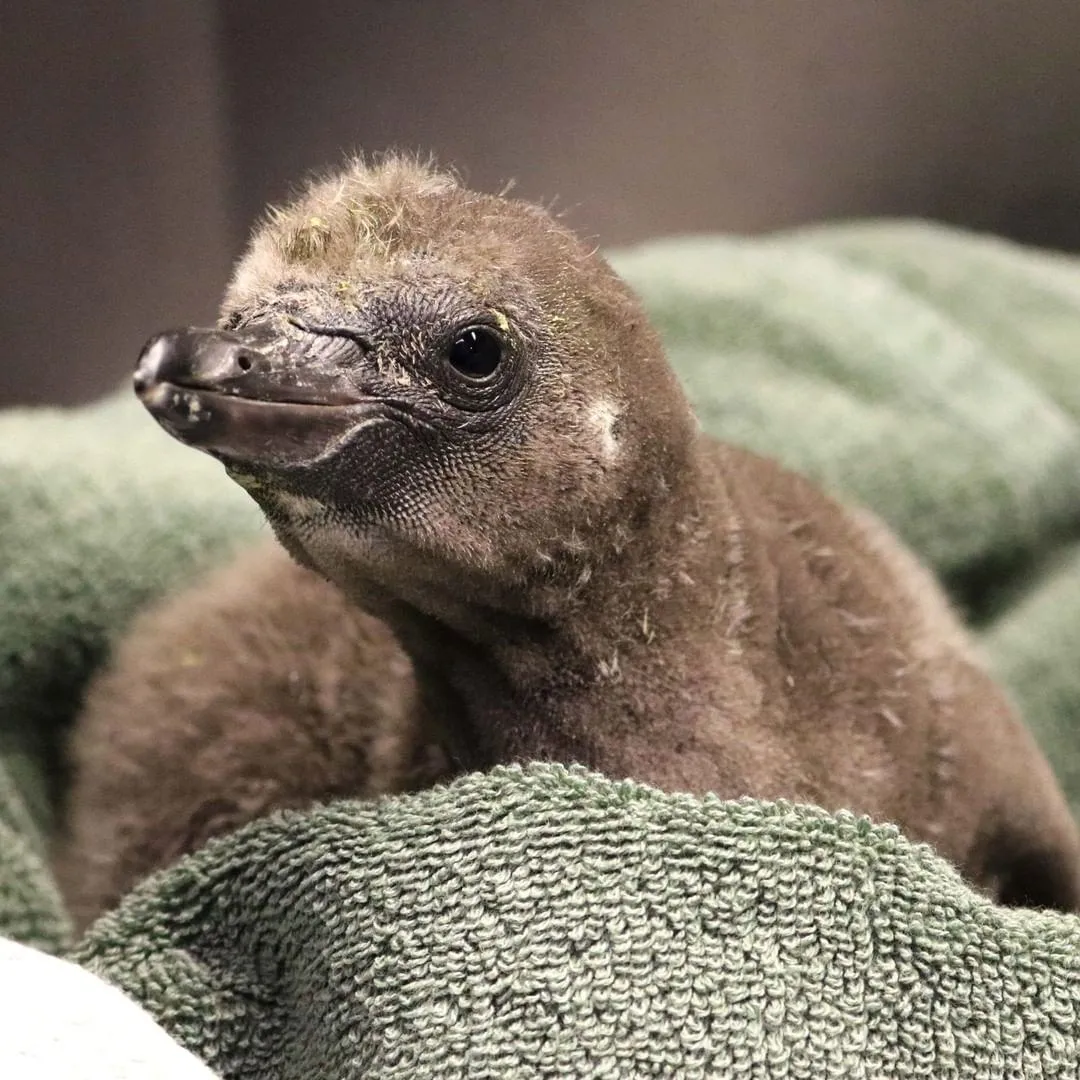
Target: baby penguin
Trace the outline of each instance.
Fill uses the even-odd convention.
[[[771,461],[704,436],[638,300],[599,255],[535,205],[470,192],[448,175],[393,157],[318,181],[259,227],[226,293],[220,329],[165,332],[147,343],[134,379],[143,404],[172,436],[217,458],[258,503],[285,549],[391,632],[409,657],[417,694],[416,730],[445,747],[459,769],[534,759],[572,762],[674,791],[801,801],[864,813],[934,845],[975,884],[1007,903],[1074,909],[1080,897],[1080,841],[1047,762],[979,661],[934,581],[881,525]],[[195,720],[186,705],[157,722],[189,727],[191,754],[243,763],[268,793],[255,807],[346,793],[344,776],[299,778],[302,749],[274,756],[273,742],[294,740],[289,714],[236,699],[230,711]],[[88,764],[103,722],[84,719],[75,831],[105,860],[132,840],[102,824],[94,836],[78,819],[150,813],[144,794],[163,782],[147,755],[122,783]],[[323,589],[304,619],[319,625],[326,665],[352,658],[342,681],[397,679],[335,641],[336,627],[363,626]],[[346,716],[323,713],[310,745],[371,738]],[[131,716],[110,732],[113,757],[123,759],[144,736]],[[168,855],[190,844],[223,791],[204,791],[208,807],[184,806],[196,823]],[[282,577],[271,585],[283,599],[302,579]],[[352,790],[366,791],[371,772],[362,765]]]

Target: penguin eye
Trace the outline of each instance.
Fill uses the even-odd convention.
[[[491,376],[502,361],[504,354],[503,344],[499,336],[490,328],[483,326],[473,326],[461,331],[448,348],[447,359],[451,367],[460,374],[469,379],[480,380]]]

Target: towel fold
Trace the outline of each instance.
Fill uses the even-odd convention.
[[[225,1077],[551,1077],[709,1077],[1076,1076],[1080,1057],[1080,919],[1000,909],[974,895],[930,849],[905,842],[895,829],[804,807],[674,796],[552,765],[498,769],[423,793],[374,803],[344,802],[307,814],[281,814],[215,843],[134,896],[121,914],[101,921],[78,957],[149,1006],[167,1028]]]

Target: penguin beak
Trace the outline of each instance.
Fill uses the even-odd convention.
[[[141,352],[134,375],[134,391],[152,416],[172,436],[233,466],[261,466],[272,469],[313,463],[326,455],[361,424],[381,415],[380,401],[360,391],[353,378],[356,360],[366,352],[363,341],[331,329],[309,330],[303,323],[278,320],[252,324],[240,332],[192,328],[162,332],[149,340]]]

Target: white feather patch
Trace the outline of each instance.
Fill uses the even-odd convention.
[[[601,451],[603,458],[608,461],[612,461],[618,456],[619,446],[615,433],[615,426],[620,413],[617,408],[609,399],[599,399],[590,406],[588,414],[589,421],[596,429],[599,435]]]

